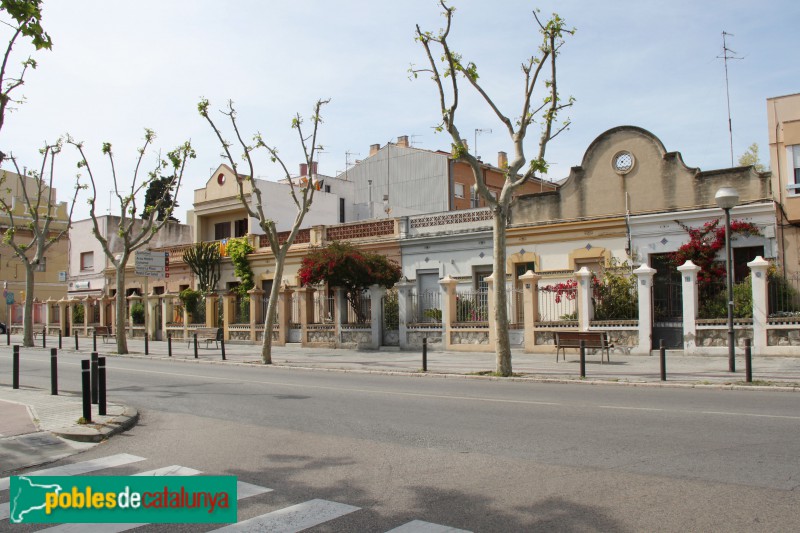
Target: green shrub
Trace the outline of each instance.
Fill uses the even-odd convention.
[[[144,324],[144,320],[145,312],[144,306],[141,302],[137,302],[132,304],[130,313],[134,324],[140,325]]]

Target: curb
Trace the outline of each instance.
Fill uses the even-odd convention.
[[[125,405],[123,413],[102,424],[88,424],[84,426],[74,426],[50,431],[51,433],[65,439],[75,441],[89,443],[98,443],[109,438],[114,435],[128,430],[135,426],[138,422],[139,418],[139,412],[134,408]]]

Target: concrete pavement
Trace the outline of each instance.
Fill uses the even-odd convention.
[[[659,356],[634,356],[612,354],[610,362],[600,363],[599,354],[587,355],[585,380],[579,377],[579,355],[574,350],[566,355],[566,361],[557,361],[552,353],[527,354],[520,352],[513,353],[512,360],[515,376],[507,379],[601,385],[736,388],[781,391],[800,391],[800,357],[753,357],[753,384],[745,384],[744,359],[740,354],[736,359],[737,373],[729,373],[727,357],[709,356],[685,356],[680,352],[667,352],[667,382],[661,382]],[[82,446],[73,442],[98,442],[137,423],[138,411],[126,406],[109,403],[107,416],[100,417],[94,405],[91,425],[77,423],[82,411],[80,397],[65,394],[50,396],[49,391],[27,388],[15,389],[2,384],[0,394],[0,474],[58,459],[80,450]],[[417,377],[496,379],[488,375],[494,368],[494,354],[487,352],[428,351],[428,371],[423,374],[421,352],[404,352],[394,349],[367,351],[344,349],[303,348],[291,346],[273,347],[273,366],[344,372],[396,373]],[[173,342],[171,356],[166,342],[150,341],[146,355],[143,340],[131,339],[128,343],[130,354],[116,357],[116,344],[98,341],[99,354],[114,357],[169,359],[185,363],[261,365],[260,345],[226,342],[224,362],[220,346],[200,344],[196,359],[192,345],[178,341]],[[76,351],[73,338],[63,340],[63,352],[88,356],[93,348],[91,339],[80,339],[80,349]],[[49,349],[40,346],[22,350],[49,354]],[[0,354],[10,359],[10,349],[0,344]],[[14,335],[11,344],[22,343]],[[49,338],[49,347],[58,342]]]

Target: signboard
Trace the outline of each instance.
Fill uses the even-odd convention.
[[[169,252],[137,251],[135,255],[135,273],[138,275],[161,278],[162,277],[169,277]]]
[[[7,305],[11,305],[14,304],[14,293],[12,292],[7,292],[6,295],[6,301]]]

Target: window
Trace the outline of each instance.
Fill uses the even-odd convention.
[[[234,223],[235,228],[234,229],[235,233],[234,237],[242,237],[247,235],[248,231],[248,219],[246,218],[244,219],[236,220]]]
[[[345,220],[345,199],[340,197],[339,202],[339,222],[344,224]]]
[[[227,239],[227,238],[231,237],[231,227],[230,222],[225,222],[221,223],[214,224],[214,239],[217,240]]]
[[[790,177],[787,189],[793,194],[800,195],[800,145],[787,146],[787,162],[789,169]]]
[[[488,285],[484,278],[491,276],[492,272],[492,266],[485,266],[483,267],[475,267],[473,274],[473,278],[474,290],[482,292],[488,292]]]
[[[93,270],[93,252],[84,252],[80,254],[80,267],[81,271],[89,271]]]
[[[464,186],[464,184],[460,183],[455,183],[455,197],[458,198],[464,198],[465,191]]]
[[[324,188],[324,192],[329,193],[331,192],[331,186],[329,185],[325,185]]]

